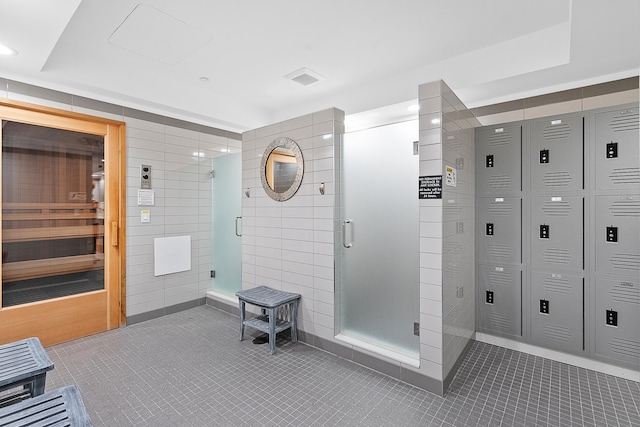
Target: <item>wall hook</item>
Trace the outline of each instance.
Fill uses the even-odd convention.
[[[250,188],[246,188],[246,190],[244,192],[245,195],[248,199],[250,196]]]
[[[319,191],[321,195],[324,195],[325,193],[325,183],[323,182],[321,182],[319,187]]]

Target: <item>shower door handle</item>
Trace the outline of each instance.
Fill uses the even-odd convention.
[[[342,243],[345,248],[350,248],[352,247],[352,243],[346,243],[346,239],[347,225],[352,223],[352,220],[348,219],[342,222]]]
[[[243,236],[242,235],[241,233],[238,233],[238,220],[242,218],[241,216],[237,216],[239,217],[235,217],[235,235],[239,237]]]

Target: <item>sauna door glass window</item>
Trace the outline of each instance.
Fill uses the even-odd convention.
[[[7,307],[104,289],[104,254],[103,247],[104,225],[104,137],[100,136],[10,121],[2,121],[2,306]]]

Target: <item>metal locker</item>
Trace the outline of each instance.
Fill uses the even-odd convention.
[[[531,197],[531,233],[530,237],[531,257],[531,265],[536,268],[582,270],[584,266],[584,233],[583,221],[584,203],[584,198],[580,197]]]
[[[477,258],[479,262],[485,262],[517,264],[521,263],[522,243],[521,227],[522,219],[522,199],[518,197],[482,197],[477,200],[478,206],[477,233],[478,239],[478,251]]]
[[[478,270],[477,311],[478,329],[484,332],[515,337],[522,337],[522,297],[522,275],[521,270],[502,267],[479,265]]]
[[[582,190],[584,186],[583,163],[584,163],[583,116],[577,117],[565,117],[557,119],[545,119],[532,122],[530,127],[531,171],[531,190],[535,192],[545,191],[572,190]]]
[[[624,364],[635,370],[640,364],[640,285],[637,275],[635,278],[623,279],[608,277],[596,277],[596,291],[595,314],[595,355]]]
[[[605,112],[595,114],[595,172],[596,190],[627,190],[636,193],[640,192],[640,161],[639,134],[640,120],[638,107]]]
[[[476,140],[476,154],[477,158],[476,169],[476,192],[481,195],[502,194],[521,191],[522,174],[521,170],[522,126],[501,126],[499,127],[487,128],[478,130]]]
[[[596,261],[595,269],[597,273],[631,274],[637,276],[640,272],[640,195],[626,195],[622,196],[595,196],[595,202],[596,208],[595,235],[591,238],[595,247]]]
[[[574,353],[583,353],[585,348],[584,323],[584,277],[576,275],[531,271],[531,298],[530,302],[531,318],[530,330],[532,343],[557,350]]]

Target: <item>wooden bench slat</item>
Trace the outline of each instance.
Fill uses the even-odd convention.
[[[13,242],[30,241],[45,240],[66,239],[88,237],[100,236],[104,234],[104,225],[84,225],[82,226],[48,227],[36,228],[30,228],[8,229],[3,229],[3,242]]]
[[[90,254],[75,256],[43,259],[5,263],[2,266],[2,278],[3,282],[7,282],[37,278],[86,271],[102,269],[104,266],[104,254]]]

